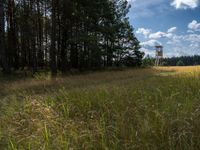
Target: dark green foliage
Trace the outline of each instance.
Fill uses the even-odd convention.
[[[134,51],[132,52],[128,52],[127,55],[124,56],[124,58],[122,58],[122,64],[126,65],[124,66],[133,67],[138,67],[142,65],[142,59],[144,55],[145,54],[138,51]]]
[[[145,67],[149,67],[154,66],[155,62],[155,60],[149,57],[145,58],[144,58],[142,62],[142,66]]]
[[[167,62],[165,61],[164,60],[161,64],[161,66],[167,66]]]
[[[165,58],[163,61],[164,65],[163,63],[163,66],[176,66],[178,65],[179,67],[179,61],[182,65],[187,66],[199,65],[200,63],[200,56],[196,55],[192,56],[183,56],[179,57]]]
[[[133,32],[133,28],[130,24],[126,16],[129,11],[130,6],[126,0],[84,0],[86,1],[78,0],[6,0],[0,3],[6,8],[2,9],[6,13],[1,13],[1,24],[5,26],[6,31],[0,30],[1,40],[0,45],[1,49],[0,51],[1,67],[5,70],[29,68],[35,73],[40,69],[50,68],[53,74],[55,74],[59,71],[65,72],[73,69],[78,70],[95,69],[107,67],[119,66],[125,56],[131,52],[132,57],[131,66],[140,66],[143,55],[139,50],[140,48],[139,43]]]
[[[184,66],[184,64],[182,60],[179,60],[176,65],[177,66]]]

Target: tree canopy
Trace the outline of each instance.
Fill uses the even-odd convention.
[[[0,64],[3,69],[3,71],[8,73],[12,70],[25,69],[31,69],[34,73],[43,68],[50,68],[52,72],[56,74],[58,70],[64,72],[73,69],[81,70],[102,68],[103,67],[118,66],[122,64],[124,59],[131,57],[133,60],[132,65],[136,66],[141,64],[143,53],[138,50],[140,49],[139,42],[133,32],[133,27],[131,26],[127,17],[130,7],[127,0],[55,0],[0,0]]]

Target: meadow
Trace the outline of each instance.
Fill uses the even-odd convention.
[[[194,67],[163,67],[140,69],[129,69],[114,71],[106,71],[91,73],[87,73],[80,75],[72,75],[60,76],[52,79],[49,73],[41,73],[29,78],[20,77],[18,78],[0,76],[0,150],[8,150],[87,150],[186,150],[200,150],[200,66]]]

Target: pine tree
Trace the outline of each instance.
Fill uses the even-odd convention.
[[[5,36],[5,15],[4,11],[5,13],[5,7],[4,9],[5,3],[5,1],[4,0],[0,0],[0,55],[1,63],[3,70],[4,73],[10,73],[11,69],[10,71],[10,68],[8,60],[8,56],[6,52],[6,48],[5,41],[6,43]]]
[[[123,58],[128,54],[134,57],[133,66],[140,66],[143,55],[139,50],[140,49],[139,42],[133,33],[133,28],[126,17],[130,7],[127,0],[97,0],[93,1],[89,0],[10,0],[1,1],[1,14],[1,27],[0,40],[1,46],[0,50],[1,58],[1,65],[5,72],[10,72],[11,68],[18,69],[27,69],[32,70],[34,74],[40,69],[50,68],[54,76],[59,71],[65,72],[74,69],[79,70],[98,69],[104,67],[110,67],[115,65],[119,66]]]
[[[56,10],[57,2],[56,0],[52,0],[52,20],[51,35],[51,41],[50,56],[50,63],[52,74],[55,75],[57,74],[57,69],[56,54]]]

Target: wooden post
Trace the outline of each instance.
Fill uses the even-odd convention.
[[[156,55],[155,66],[159,66],[161,64],[161,60],[163,57],[163,46],[158,45],[160,46],[155,46],[156,50]]]

